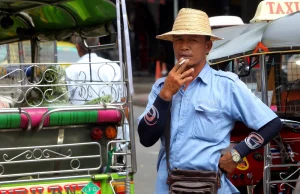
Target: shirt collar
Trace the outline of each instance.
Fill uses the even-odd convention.
[[[209,63],[206,63],[200,73],[198,74],[198,78],[199,78],[206,84],[208,84],[211,77],[212,72],[211,71],[211,67],[207,64]]]
[[[83,60],[81,59],[87,59],[88,61],[89,57],[89,53],[86,54],[79,59]],[[94,58],[98,56],[94,53],[91,53],[91,58]]]

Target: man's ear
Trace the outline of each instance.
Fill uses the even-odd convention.
[[[212,41],[210,40],[206,42],[206,53],[209,53],[212,47]]]
[[[80,44],[75,44],[77,51],[78,54],[81,58],[81,51],[82,53],[81,48],[79,45]]]
[[[75,45],[77,50],[80,50],[80,46],[77,44]]]

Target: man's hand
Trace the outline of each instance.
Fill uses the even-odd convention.
[[[229,173],[232,173],[235,169],[237,167],[237,163],[234,162],[232,158],[232,156],[230,152],[228,152],[220,158],[219,163],[219,167],[223,170]]]
[[[182,59],[178,61],[178,62],[169,73],[164,83],[164,85],[159,95],[163,100],[167,101],[171,101],[172,98],[174,94],[176,94],[183,85],[190,81],[192,81],[193,77],[191,76],[194,71],[194,69],[193,68],[187,69],[186,68],[189,62],[189,59],[187,59],[180,66],[180,63],[185,59]]]

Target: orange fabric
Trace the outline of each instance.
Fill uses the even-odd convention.
[[[269,52],[268,48],[261,42],[259,42],[256,47],[254,51],[252,52],[254,53],[258,53],[259,52],[259,48],[260,49],[265,52]]]
[[[261,42],[259,42],[256,47],[254,51],[253,50],[253,54],[256,53],[260,52],[258,51],[261,50],[264,52],[269,52],[268,48]],[[260,64],[259,63],[253,68],[260,68]],[[248,61],[250,64],[249,60],[250,62],[250,57],[246,57],[249,58]]]

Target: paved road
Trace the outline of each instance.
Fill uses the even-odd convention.
[[[149,148],[145,148],[140,144],[139,139],[136,128],[137,128],[136,118],[144,111],[144,107],[134,106],[134,113],[135,123],[134,125],[136,133],[136,139],[137,161],[137,173],[135,176],[135,193],[138,194],[153,194],[156,176],[156,162],[159,149],[159,142],[157,143],[153,146]]]

